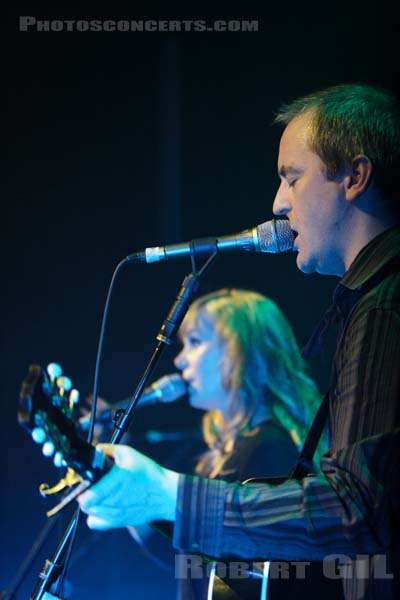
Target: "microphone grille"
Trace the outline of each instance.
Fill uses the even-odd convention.
[[[278,253],[293,249],[293,233],[290,227],[289,221],[281,219],[279,220],[272,220],[258,225],[256,229],[258,238],[259,248],[260,252]]]
[[[163,377],[158,381],[158,388],[161,392],[160,402],[172,402],[178,399],[184,395],[187,391],[187,386],[184,380],[178,373],[174,373]]]

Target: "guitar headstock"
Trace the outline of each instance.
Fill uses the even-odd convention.
[[[45,370],[38,365],[31,365],[27,375],[22,384],[19,400],[18,417],[18,423],[29,432],[35,443],[42,445],[42,451],[45,456],[52,457],[56,467],[68,467],[85,480],[91,483],[98,480],[104,473],[104,455],[82,437],[76,426],[76,405],[79,399],[79,392],[72,388],[72,384],[69,378],[63,375],[61,367],[55,363],[51,363]]]

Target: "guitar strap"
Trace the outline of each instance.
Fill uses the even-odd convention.
[[[301,480],[313,471],[313,458],[323,430],[327,420],[329,409],[329,389],[328,389],[319,407],[298,457],[295,465],[288,477],[289,481],[291,479]]]

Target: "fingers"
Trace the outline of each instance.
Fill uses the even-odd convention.
[[[120,468],[114,465],[109,473],[89,489],[80,495],[77,499],[81,507],[85,512],[94,505],[107,502],[107,499],[113,498],[120,490],[121,484],[121,476],[119,472]]]
[[[123,493],[125,488],[134,487],[134,482],[135,476],[132,472],[135,465],[135,460],[138,454],[132,448],[122,445],[102,444],[98,444],[97,448],[103,450],[105,454],[114,459],[114,464],[110,471],[101,479],[78,497],[78,501],[83,511],[85,512],[94,505],[108,503],[114,499],[118,498],[122,503],[126,502],[128,495]]]
[[[99,529],[108,529],[114,527],[125,527],[129,525],[139,525],[159,519],[174,520],[178,482],[178,473],[164,469],[152,460],[128,446],[107,444],[99,444],[98,448],[114,459],[114,464],[108,473],[94,485],[79,496],[78,501],[83,511],[89,515],[88,523],[89,527]]]
[[[84,512],[88,512],[88,511],[91,507],[91,506],[95,504],[97,496],[90,490],[87,490],[78,496],[77,501]]]
[[[124,527],[126,526],[127,522],[133,522],[136,520],[135,515],[138,513],[131,507],[119,507],[100,505],[96,504],[95,506],[87,508],[88,517],[87,518],[87,524],[90,529],[99,529],[104,530],[113,528]]]
[[[97,448],[103,450],[105,454],[109,457],[113,458],[116,464],[128,468],[134,466],[135,462],[134,458],[135,458],[136,451],[132,448],[128,446],[124,445],[115,445],[107,443],[101,443],[97,445]]]
[[[95,530],[107,530],[116,527],[107,521],[98,517],[91,515],[87,517],[87,524],[90,529]]]

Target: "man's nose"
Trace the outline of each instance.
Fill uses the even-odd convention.
[[[287,194],[286,190],[284,188],[283,184],[281,184],[275,196],[273,204],[273,213],[276,215],[287,215],[290,209],[290,205]]]

